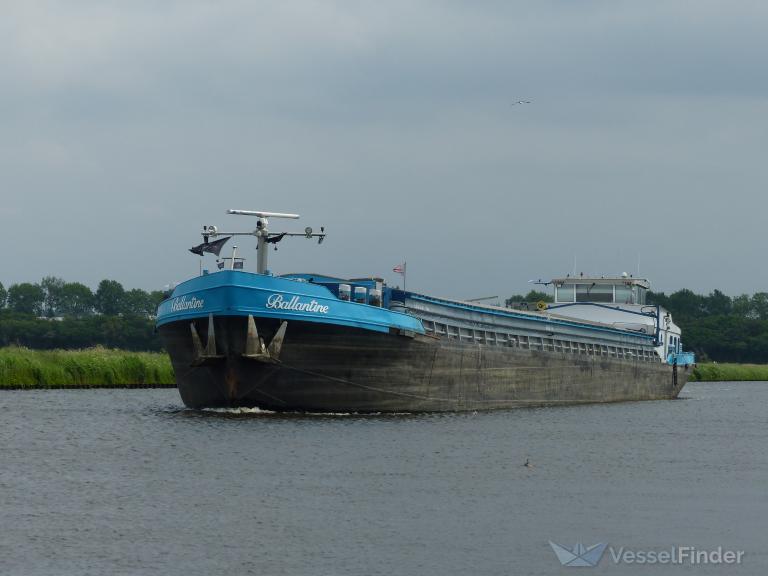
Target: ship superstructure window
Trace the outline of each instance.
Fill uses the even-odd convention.
[[[634,278],[628,275],[622,275],[622,277],[597,277],[580,275],[580,276],[556,279],[552,281],[555,287],[555,302],[564,304],[571,303],[593,303],[645,305],[650,286],[647,280],[640,278]]]
[[[576,302],[613,302],[614,292],[614,286],[610,284],[600,284],[593,283],[589,284],[580,284],[576,285]]]
[[[645,294],[646,290],[636,285],[617,284],[615,287],[616,299],[616,303],[623,304],[645,304]]]
[[[556,287],[556,302],[561,303],[566,303],[575,302],[575,286],[572,284],[564,284]]]

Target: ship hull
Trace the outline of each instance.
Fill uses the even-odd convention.
[[[171,358],[182,400],[188,407],[255,407],[268,410],[322,412],[433,412],[486,410],[536,406],[669,399],[677,397],[689,376],[689,369],[657,362],[467,342],[397,330],[386,333],[350,327],[294,320],[287,323],[279,360],[247,357],[248,318],[243,316],[214,316],[213,321],[216,357],[202,358],[191,337],[190,324],[195,325],[202,343],[208,340],[208,319],[204,317],[165,323],[158,329]],[[257,318],[259,336],[269,343],[280,326],[280,320]]]

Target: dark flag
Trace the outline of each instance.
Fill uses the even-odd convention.
[[[231,237],[226,237],[210,242],[205,242],[201,244],[189,249],[190,252],[203,256],[205,252],[213,253],[218,257],[223,246]]]
[[[218,269],[223,269],[225,265],[225,262],[223,261],[219,261],[221,262],[217,262],[217,265]]]
[[[288,233],[278,233],[280,234],[275,234],[268,237],[266,240],[267,243],[277,243],[281,241],[286,235]]]

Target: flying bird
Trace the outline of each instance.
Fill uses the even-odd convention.
[[[516,105],[527,104],[531,104],[531,101],[520,100],[518,101],[513,103],[512,106]]]

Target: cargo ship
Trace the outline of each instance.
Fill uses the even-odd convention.
[[[624,274],[613,276],[569,275],[540,283],[553,287],[553,302],[512,308],[435,296],[390,286],[380,277],[342,278],[313,273],[272,274],[267,263],[270,246],[292,236],[324,241],[326,230],[272,233],[269,229],[270,218],[299,218],[294,214],[232,210],[227,213],[256,217],[256,229],[245,232],[220,232],[215,225],[202,228],[203,243],[190,250],[201,256],[200,274],[174,287],[157,311],[157,328],[172,362],[181,398],[189,408],[250,407],[279,411],[375,413],[469,411],[537,406],[667,399],[676,398],[686,382],[696,358],[682,349],[681,332],[666,309],[646,303],[649,281]],[[257,271],[249,272],[234,246],[230,257],[220,258],[221,247],[234,235],[257,238]],[[217,257],[214,271],[203,269],[202,256],[209,253]]]

